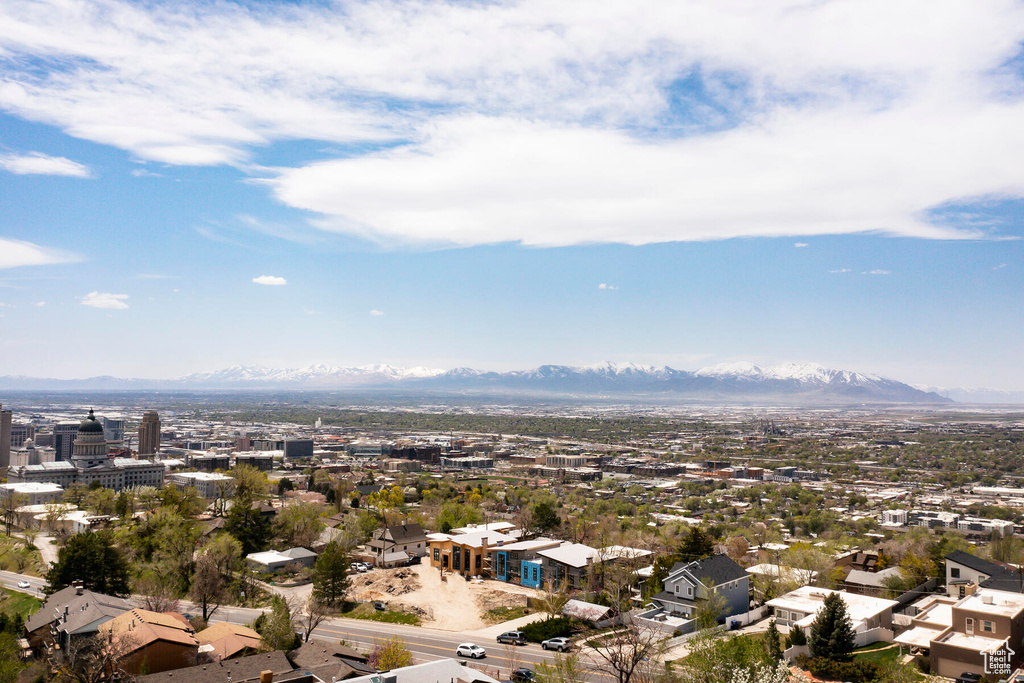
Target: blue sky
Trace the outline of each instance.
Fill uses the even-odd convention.
[[[637,362],[691,369],[724,361],[810,361],[933,385],[1024,389],[1024,87],[1024,4],[1017,2],[631,2],[173,4],[55,1],[0,4],[0,335],[1,375],[168,377],[240,363],[292,367],[321,362],[510,369],[549,363]]]

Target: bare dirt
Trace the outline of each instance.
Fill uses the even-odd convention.
[[[539,596],[537,590],[497,581],[472,582],[453,574],[446,574],[447,581],[441,581],[439,571],[425,563],[409,567],[390,569],[378,569],[352,577],[350,596],[359,601],[383,601],[391,609],[405,611],[419,615],[424,626],[459,632],[483,629],[491,625],[482,618],[486,611],[499,607],[525,606],[527,596]]]

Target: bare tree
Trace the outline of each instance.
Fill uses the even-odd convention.
[[[203,622],[207,621],[219,607],[225,592],[225,581],[216,560],[208,554],[202,554],[197,561],[189,594],[193,601],[201,606]]]
[[[666,641],[663,634],[656,630],[645,627],[631,620],[625,627],[601,639],[593,648],[599,667],[619,683],[651,683],[658,672],[660,656],[664,654],[666,647]]]
[[[567,588],[567,584],[565,580],[556,584],[552,579],[545,583],[545,591],[543,596],[538,600],[543,611],[547,613],[550,620],[561,615],[563,609],[570,598]]]
[[[131,634],[123,633],[116,637],[108,639],[99,635],[72,637],[64,648],[52,648],[48,663],[52,672],[49,680],[59,683],[99,683],[114,679],[121,681],[134,681],[134,676],[123,667],[125,657],[135,649],[135,642]]]
[[[28,499],[24,494],[8,491],[0,500],[0,508],[6,528],[6,534],[9,538],[11,534],[11,529],[17,521],[17,512],[18,508],[26,504]]]
[[[556,654],[552,664],[540,663],[535,670],[538,683],[584,683],[587,673],[580,661],[578,654],[574,653]]]
[[[313,631],[329,617],[329,610],[316,598],[315,594],[311,594],[301,612],[297,609],[293,610],[294,614],[296,615],[294,620],[297,626],[301,627],[303,631],[303,642],[308,642]]]
[[[503,647],[508,669],[510,680],[514,671],[522,666],[522,661],[518,649],[518,645],[514,642],[506,642]]]
[[[151,571],[147,571],[135,581],[135,592],[142,595],[144,609],[157,612],[177,611],[179,604],[173,586],[163,578]]]

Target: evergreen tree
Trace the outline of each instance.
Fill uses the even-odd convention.
[[[773,662],[780,662],[783,658],[783,653],[779,631],[777,629],[774,617],[769,623],[765,638],[765,642],[768,655]]]
[[[254,508],[251,501],[237,499],[231,508],[226,518],[225,529],[242,544],[242,555],[265,550],[272,534],[271,522],[264,516],[258,507]]]
[[[348,575],[350,564],[349,557],[340,543],[334,541],[329,543],[316,559],[313,572],[313,594],[320,604],[330,607],[339,607],[344,600],[349,586],[349,579]]]
[[[52,593],[70,585],[77,580],[82,581],[85,588],[101,593],[120,596],[129,595],[129,566],[120,550],[114,545],[110,534],[106,532],[82,532],[71,537],[64,547],[59,550],[57,562],[52,565],[46,576],[49,585],[48,590]]]
[[[854,632],[847,608],[839,593],[832,592],[825,598],[823,607],[812,624],[810,637],[808,642],[810,649],[811,656],[824,658],[836,661],[848,661],[855,645],[854,640]]]

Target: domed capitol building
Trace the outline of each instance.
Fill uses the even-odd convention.
[[[53,483],[66,488],[75,483],[88,486],[97,481],[100,486],[118,491],[127,488],[142,486],[163,487],[165,471],[163,464],[141,459],[110,456],[103,428],[90,408],[88,416],[79,424],[70,461],[43,462],[9,467],[8,474],[8,483]]]

